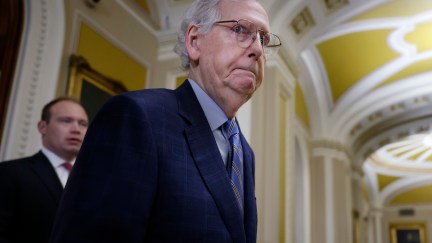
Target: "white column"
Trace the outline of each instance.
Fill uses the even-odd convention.
[[[251,145],[255,151],[256,167],[256,193],[258,208],[258,242],[273,243],[293,242],[294,230],[293,221],[293,207],[295,200],[293,195],[294,155],[294,150],[292,126],[294,118],[294,104],[292,100],[294,88],[292,75],[286,73],[288,68],[280,66],[284,62],[273,62],[267,61],[265,80],[255,94],[250,103],[243,107],[239,115],[242,130],[250,139]],[[283,148],[280,143],[281,139],[286,142]],[[244,118],[250,118],[249,122]],[[285,128],[281,126],[285,123]]]
[[[341,243],[352,242],[352,219],[353,221],[352,211],[351,188],[350,157],[347,151],[338,143],[326,141],[317,143],[313,149],[312,174],[313,179],[312,190],[314,193],[312,196],[312,210],[313,216],[312,225],[313,223],[312,237],[314,243]]]
[[[372,228],[372,232],[371,232],[374,237],[374,241],[369,243],[382,243],[382,220],[383,214],[381,209],[379,208],[374,208],[371,213],[371,217],[372,221],[373,222],[371,226]]]

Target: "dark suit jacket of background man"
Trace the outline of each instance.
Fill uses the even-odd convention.
[[[163,89],[135,91],[118,96],[110,100],[99,112],[89,129],[62,198],[53,233],[52,242],[60,243],[77,242],[83,243],[88,242],[174,242],[178,243],[209,242],[219,243],[228,242],[256,242],[257,212],[254,190],[254,155],[242,134],[241,139],[244,152],[245,219],[242,218],[232,189],[230,180],[209,124],[190,84],[187,81],[174,91]]]
[[[63,187],[54,169],[48,159],[41,151],[32,156],[8,162],[8,161],[0,163],[0,243],[44,243],[48,242],[57,209],[63,189]]]

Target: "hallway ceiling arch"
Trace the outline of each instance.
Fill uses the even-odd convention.
[[[399,143],[412,139],[411,135],[428,133],[432,120],[432,31],[432,0],[267,0],[261,2],[269,12],[272,31],[280,36],[283,43],[280,55],[295,75],[304,95],[310,120],[311,135],[315,139],[321,139],[342,141],[353,149],[358,166],[362,167],[364,161],[378,161],[397,164],[406,157],[406,154],[382,156],[382,150]],[[192,0],[116,0],[128,6],[142,6],[141,12],[134,10],[129,11],[141,19],[162,43],[161,53],[170,52],[183,15]],[[414,190],[430,190],[432,183],[428,178],[429,174],[421,175],[426,177],[421,183],[411,180],[411,169],[393,170],[397,167],[383,169],[374,163],[368,164],[366,171],[370,193],[376,193],[372,197],[380,197],[380,203],[409,202],[397,196],[422,195]],[[431,160],[426,155],[432,146],[428,144],[423,152],[424,161]],[[414,201],[432,203],[430,198],[414,197]]]
[[[342,141],[351,147],[360,168],[366,160],[366,179],[373,205],[378,207],[432,203],[431,193],[432,177],[429,160],[432,153],[432,144],[427,143],[432,123],[432,37],[432,0],[356,1],[332,1],[317,1],[290,1],[284,4],[294,11],[287,14],[278,13],[274,19],[284,22],[275,25],[280,26],[283,33],[282,38],[287,44],[282,53],[298,74],[300,84],[308,105],[312,136],[316,139]],[[390,153],[389,148],[400,146],[398,153]],[[288,7],[278,6],[273,9],[282,9],[286,11]]]

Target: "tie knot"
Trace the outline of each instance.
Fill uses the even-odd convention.
[[[236,134],[239,134],[239,130],[235,120],[235,118],[227,120],[225,124],[224,125],[224,129],[227,135],[230,137]]]
[[[65,162],[61,165],[68,170],[70,172],[71,171],[73,166],[71,162]]]

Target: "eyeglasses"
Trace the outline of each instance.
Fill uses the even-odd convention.
[[[246,48],[250,46],[257,38],[257,34],[259,33],[259,39],[260,43],[263,48],[265,54],[269,55],[277,53],[278,49],[282,44],[279,37],[276,35],[257,28],[253,23],[249,21],[244,19],[238,20],[230,20],[218,21],[213,24],[228,23],[236,23],[233,27],[227,26],[223,26],[230,28],[235,34],[235,36],[241,47]]]

